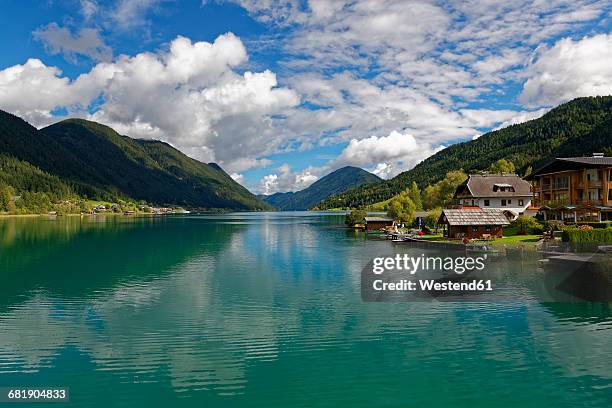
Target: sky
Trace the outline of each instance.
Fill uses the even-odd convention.
[[[130,137],[164,140],[199,161],[217,163],[254,194],[301,190],[329,172],[347,165],[358,166],[388,179],[453,143],[471,140],[488,131],[539,117],[552,107],[577,97],[612,94],[612,0],[469,0],[465,1],[317,0],[107,0],[0,0],[0,109],[14,113],[39,128],[69,117],[80,117],[103,123]]]

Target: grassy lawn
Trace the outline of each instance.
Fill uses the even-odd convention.
[[[497,239],[492,242],[501,244],[506,243],[536,243],[541,239],[541,235],[516,235],[512,236],[505,236],[501,239]]]
[[[516,229],[510,228],[505,228],[503,238],[497,239],[490,241],[477,241],[480,242],[485,242],[494,246],[516,246],[520,245],[527,246],[534,246],[541,239],[541,235],[518,235]],[[434,241],[458,243],[460,241],[454,240],[447,240],[441,233],[439,234],[424,235],[421,237]]]

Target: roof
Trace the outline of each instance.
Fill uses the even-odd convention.
[[[577,163],[589,165],[593,165],[612,166],[612,157],[598,156],[594,156],[592,157],[584,157],[562,158],[558,158],[555,160],[561,160],[561,161]]]
[[[368,222],[393,222],[394,220],[393,218],[381,217],[365,217],[365,221]]]
[[[443,209],[441,217],[441,221],[452,226],[490,225],[509,225],[509,221],[501,210],[493,209]]]
[[[584,169],[585,168],[590,168],[607,167],[612,166],[612,157],[600,156],[593,156],[589,157],[581,157],[557,158],[549,162],[535,171],[525,179],[531,180],[543,174],[553,173],[563,171]]]
[[[486,174],[484,175],[470,175],[468,179],[458,187],[455,193],[455,198],[464,195],[475,198],[500,197],[527,197],[531,196],[531,185],[526,181],[522,179],[516,174]],[[513,188],[515,191],[500,191],[500,188]]]

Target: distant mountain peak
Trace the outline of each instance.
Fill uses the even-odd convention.
[[[363,185],[364,184],[377,182],[381,180],[379,177],[360,168],[352,166],[346,166],[341,168],[337,169],[316,181],[306,188],[302,190],[295,192],[276,193],[265,197],[264,200],[280,210],[306,210],[311,208],[320,201],[332,195],[341,193],[351,188]]]

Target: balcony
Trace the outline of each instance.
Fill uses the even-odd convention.
[[[578,205],[602,205],[603,203],[604,202],[600,199],[593,199],[589,200],[577,200],[576,203]]]
[[[601,188],[602,186],[602,181],[600,180],[592,180],[588,182],[588,188]]]
[[[546,191],[553,190],[568,190],[570,186],[566,183],[553,183],[551,184],[542,184],[542,185],[538,187],[534,187],[534,190]]]

